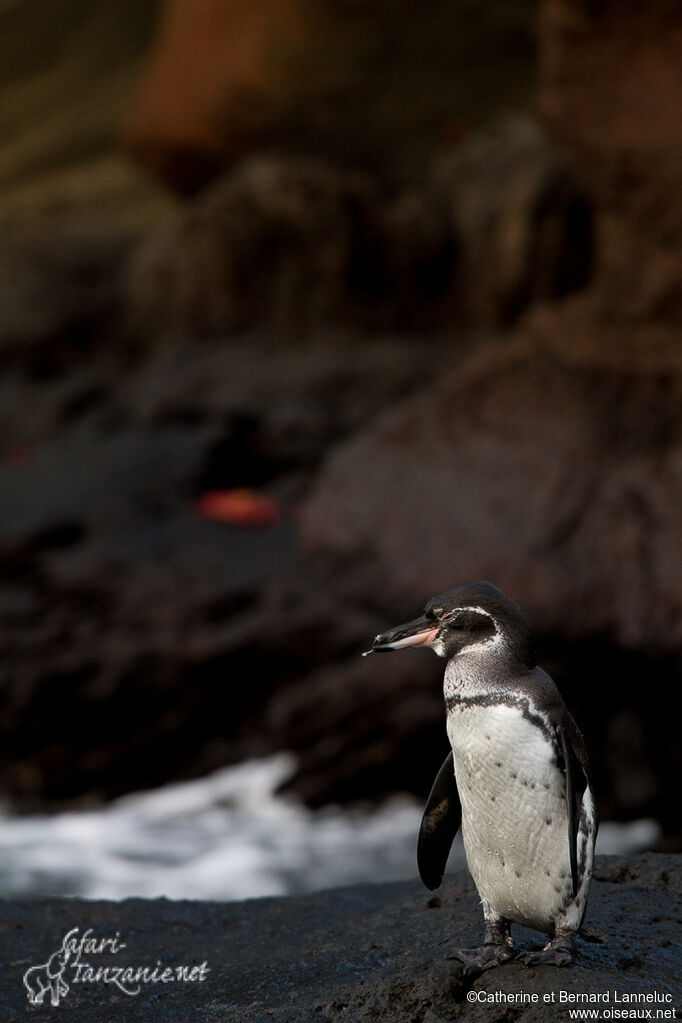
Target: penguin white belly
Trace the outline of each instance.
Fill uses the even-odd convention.
[[[497,915],[551,934],[555,921],[572,897],[567,811],[564,775],[554,761],[551,743],[542,729],[525,717],[521,709],[504,705],[482,706],[456,705],[448,716],[447,729],[454,756],[456,778],[462,809],[462,831],[468,866],[482,899]]]

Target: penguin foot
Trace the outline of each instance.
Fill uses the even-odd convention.
[[[455,950],[449,958],[455,958],[464,964],[464,977],[476,976],[481,973],[498,966],[511,959],[513,955],[512,949],[507,945],[494,945],[486,944],[478,948]]]
[[[502,964],[512,958],[514,942],[510,934],[509,922],[505,920],[486,922],[484,945],[477,948],[457,950],[453,952],[452,958],[456,958],[464,964],[464,977],[474,976]]]
[[[555,936],[542,950],[517,953],[516,959],[528,966],[535,965],[553,965],[559,967],[570,965],[573,961],[573,939],[572,935],[562,933]]]
[[[515,958],[523,963],[527,966],[540,965],[553,965],[559,967],[570,965],[573,961],[573,957],[570,953],[562,952],[552,948],[549,945],[541,950],[519,953]]]

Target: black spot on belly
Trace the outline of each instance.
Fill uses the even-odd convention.
[[[549,870],[545,870],[545,875],[549,877],[550,875],[551,877]]]
[[[517,878],[521,878],[521,873],[519,871],[515,871],[515,873]]]
[[[516,772],[512,772],[510,776],[511,776],[512,779],[516,779],[517,778],[517,774]]]
[[[531,783],[530,787],[531,787],[532,790],[534,790],[536,786],[535,787],[535,783]]]
[[[496,799],[495,795],[492,795],[491,793],[491,801],[496,801]]]
[[[545,783],[544,785],[544,789],[548,791],[550,787],[549,783]]]
[[[526,780],[524,780],[522,784],[523,784],[524,787],[528,787],[528,781]]]
[[[562,894],[562,889],[560,886],[556,886],[555,884],[554,888],[555,892],[559,894]]]
[[[500,767],[502,766],[500,761],[496,761],[495,764],[495,766],[499,768]]]
[[[486,740],[490,741],[491,738],[490,735],[487,735],[485,736]]]
[[[550,817],[546,817],[545,820],[546,825],[549,826],[552,824],[552,818]]]

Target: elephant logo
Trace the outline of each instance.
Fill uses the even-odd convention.
[[[43,1004],[46,992],[50,992],[50,1000],[53,1007],[59,1006],[60,999],[68,995],[69,987],[63,977],[71,952],[68,948],[62,947],[50,956],[46,963],[31,967],[24,973],[23,981],[27,991],[28,1000],[31,1005],[38,1006]]]

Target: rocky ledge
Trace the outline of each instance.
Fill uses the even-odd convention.
[[[129,900],[118,903],[55,898],[4,902],[2,906],[0,996],[3,1020],[11,1023],[34,1013],[50,1016],[50,988],[45,993],[42,1007],[29,1007],[27,985],[39,992],[49,968],[63,980],[57,1000],[78,1023],[179,1021],[244,1023],[355,1020],[437,1023],[448,1020],[511,1021],[570,1020],[570,1009],[593,1009],[604,1018],[644,1018],[673,1019],[682,1006],[680,920],[682,912],[682,856],[649,854],[598,858],[589,906],[572,968],[528,968],[513,962],[473,980],[466,980],[451,950],[479,942],[481,934],[480,906],[468,873],[453,874],[435,899],[415,882],[349,888],[290,898],[214,903]],[[540,936],[517,927],[517,945],[530,947]]]

